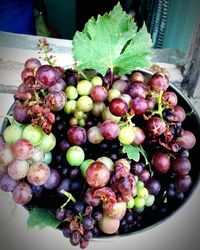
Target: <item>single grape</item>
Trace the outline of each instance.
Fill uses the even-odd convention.
[[[169,107],[173,107],[177,105],[178,99],[177,95],[173,92],[172,92],[166,91],[168,92],[164,92],[162,96],[162,101],[164,101]]]
[[[115,122],[111,120],[107,120],[103,122],[100,126],[100,131],[105,140],[114,140],[118,135],[120,131],[119,125]]]
[[[138,82],[130,85],[128,93],[131,97],[131,98],[142,97],[140,98],[145,98],[146,96],[146,85],[144,83]]]
[[[62,230],[64,237],[69,238],[71,234],[71,231],[69,227],[67,225],[65,228],[64,226]]]
[[[106,166],[101,162],[96,161],[89,165],[89,166],[86,171],[85,178],[88,184],[93,188],[98,188],[106,186],[110,178],[110,172]]]
[[[87,112],[91,111],[91,110],[93,107],[93,103],[92,99],[88,96],[81,96],[77,101],[77,109],[83,111],[83,112]]]
[[[88,247],[89,241],[87,238],[88,237],[83,236],[85,237],[81,237],[80,241],[80,245],[79,245],[81,249],[84,249]]]
[[[137,163],[133,163],[135,164],[131,165],[131,171],[134,175],[138,176],[143,170],[144,168],[144,164],[139,162]]]
[[[83,162],[85,158],[85,156],[84,152],[82,148],[78,146],[73,146],[69,148],[68,149],[66,155],[67,162],[72,166],[80,166]]]
[[[15,180],[8,175],[8,173],[2,173],[4,174],[0,175],[0,189],[6,192],[12,192],[16,187],[18,185],[18,181]]]
[[[66,86],[66,82],[61,78],[57,79],[59,80],[55,80],[57,81],[49,87],[48,90],[49,92],[60,91],[65,91]]]
[[[120,202],[114,203],[111,209],[110,208],[108,213],[107,211],[107,215],[112,218],[120,220],[123,218],[126,212],[126,203],[122,201]]]
[[[30,124],[26,126],[23,132],[23,138],[24,138],[28,140],[34,145],[32,146],[36,146],[40,143],[44,133],[41,127],[38,125],[32,126],[34,125]]]
[[[116,233],[119,228],[120,222],[118,219],[115,219],[110,217],[105,213],[104,213],[102,218],[98,223],[98,225],[101,231],[107,234],[112,234]]]
[[[10,144],[14,143],[18,140],[22,138],[23,132],[24,127],[23,126],[19,126],[15,125],[12,124],[7,127],[6,128],[3,133],[4,139],[6,143]]]
[[[23,82],[29,77],[34,77],[34,73],[32,69],[26,68],[21,72],[21,78]]]
[[[119,79],[115,81],[114,81],[112,85],[112,88],[115,89],[119,90],[121,94],[123,94],[127,92],[128,88],[129,85],[127,81]]]
[[[64,220],[65,216],[65,209],[59,208],[57,208],[56,211],[56,216],[55,214],[56,219],[61,221]]]
[[[128,104],[128,108],[130,108],[132,103],[132,99],[130,95],[126,94],[122,94],[122,96],[121,94],[119,98],[123,100]]]
[[[189,191],[190,188],[192,184],[192,180],[190,176],[188,175],[184,175],[186,176],[178,176],[175,181],[176,188],[180,191],[182,192],[186,192]]]
[[[41,65],[41,62],[36,58],[30,58],[27,60],[26,61],[24,65],[24,68],[27,68],[33,71],[33,72],[38,69]]]
[[[1,145],[0,148],[0,167],[2,167],[6,166],[14,159],[14,155],[12,151],[11,146],[8,144],[5,143]]]
[[[109,120],[111,120],[117,123],[121,120],[121,117],[117,116],[114,115],[110,112],[109,107],[106,107],[103,111],[102,113],[102,117],[104,121]]]
[[[144,200],[148,198],[149,194],[148,190],[146,189],[148,188],[142,187],[137,187],[137,196],[143,198]]]
[[[58,193],[62,196],[65,196],[59,192],[62,190],[62,189],[67,192],[69,191],[70,187],[70,179],[65,178],[64,180],[63,178],[59,185],[56,189],[57,193]]]
[[[83,128],[79,126],[75,126],[70,128],[69,129],[67,132],[67,138],[70,144],[71,143],[73,145],[81,145],[85,143],[86,141],[87,136],[86,135],[86,130]]]
[[[121,96],[121,93],[118,89],[112,88],[109,90],[108,91],[108,97],[107,99],[110,103],[113,99],[118,98]]]
[[[20,182],[17,186],[13,191],[12,196],[15,202],[19,204],[24,205],[28,203],[32,198],[33,194],[32,195],[32,190],[29,185],[25,182]]]
[[[78,95],[78,92],[76,87],[72,86],[68,86],[65,90],[65,92],[67,99],[73,100],[77,99]]]
[[[133,196],[127,203],[126,207],[129,209],[132,209],[134,206],[135,204]]]
[[[191,169],[191,165],[190,161],[186,158],[184,157],[178,157],[172,161],[172,167],[174,171],[177,175],[183,176],[188,174]]]
[[[131,144],[133,141],[135,137],[134,130],[132,126],[128,126],[130,127],[122,127],[119,132],[118,137],[118,138],[120,142],[120,143],[125,144]]]
[[[151,159],[151,164],[152,164],[156,172],[157,171],[159,173],[164,174],[169,170],[170,166],[170,157],[166,154],[160,151],[156,151],[153,156],[152,161]]]
[[[148,106],[148,101],[145,99],[141,97],[138,96],[136,97],[132,100],[132,103],[131,108],[133,112],[137,115],[139,115],[143,114],[147,111],[149,107]]]
[[[31,118],[28,114],[28,107],[20,103],[21,102],[16,102],[13,108],[12,113],[13,117],[17,122],[22,123],[26,123],[30,122]]]
[[[85,193],[84,196],[84,201],[90,206],[94,207],[99,205],[101,201],[100,198],[96,197],[95,198],[92,192],[92,189],[90,188],[88,188]]]
[[[50,169],[50,174],[47,181],[44,183],[44,187],[47,189],[52,189],[58,186],[58,185],[60,181],[60,175],[58,171],[54,169]]]
[[[167,76],[161,73],[157,72],[151,77],[149,84],[153,89],[157,91],[162,91],[160,90],[166,91],[169,86],[169,80]]]
[[[146,186],[148,190],[149,193],[153,195],[157,195],[160,191],[161,189],[161,185],[159,181],[155,179],[151,178],[147,183]]]
[[[51,152],[47,152],[44,154],[44,158],[43,162],[47,164],[47,165],[51,163],[52,159],[52,153]]]
[[[58,72],[52,66],[48,65],[43,65],[38,68],[38,69],[35,76],[36,80],[43,88],[47,88],[49,87],[56,82],[57,79],[58,81],[59,76]]]
[[[123,116],[128,112],[128,105],[123,99],[119,98],[116,98],[114,99],[110,102],[109,107],[110,111],[113,115],[122,117]]]
[[[164,133],[166,129],[166,125],[163,119],[159,117],[151,117],[147,122],[147,129],[149,134],[153,136],[158,136]]]
[[[132,144],[137,146],[143,144],[143,141],[144,143],[146,137],[144,131],[139,127],[135,127],[137,126],[133,127],[132,128],[134,136],[132,143]]]
[[[92,115],[96,117],[100,117],[102,115],[103,111],[106,107],[105,103],[103,102],[95,102],[91,111]]]
[[[43,132],[41,140],[38,146],[39,147],[43,149],[45,153],[50,151],[55,147],[56,143],[56,138],[54,134],[52,133],[48,134],[44,133]]]
[[[93,86],[93,85],[90,81],[86,80],[82,80],[78,82],[77,87],[78,94],[82,96],[86,95],[87,96],[89,95],[91,90]]]
[[[79,244],[81,239],[81,235],[79,231],[77,230],[75,230],[71,232],[70,239],[70,243],[74,246],[80,245]]]
[[[20,160],[25,160],[31,157],[33,153],[34,149],[33,145],[29,140],[25,139],[20,139],[13,144],[11,146],[12,151],[15,157]]]
[[[93,228],[94,224],[94,220],[91,216],[87,216],[85,217],[84,218],[82,222],[83,226],[84,231],[85,230],[91,230]]]
[[[147,169],[143,169],[142,171],[138,176],[139,179],[143,182],[147,182],[150,178],[150,173]]]
[[[145,206],[150,207],[154,204],[155,198],[155,196],[150,194],[149,195],[145,200]]]
[[[144,75],[142,73],[138,72],[134,72],[130,75],[130,79],[131,83],[138,82],[144,82]]]
[[[51,104],[51,110],[55,111],[59,111],[63,109],[66,103],[66,96],[64,92],[62,91],[54,91],[52,92],[48,92],[50,93],[46,96],[46,100],[48,100]]]
[[[15,180],[19,180],[25,178],[29,170],[29,165],[27,161],[23,160],[20,160],[16,159],[12,161],[12,162],[8,164],[8,173],[11,178]]]
[[[184,130],[182,134],[176,139],[176,141],[179,145],[185,149],[192,149],[196,143],[196,138],[192,132]]]
[[[111,158],[104,156],[100,157],[96,160],[100,162],[101,162],[106,165],[106,166],[109,170],[109,171],[113,172],[114,170],[114,163],[111,159]]]
[[[103,81],[102,81],[101,77],[97,76],[94,76],[91,80],[91,84],[92,82],[93,86],[99,85],[103,85]]]
[[[90,127],[87,132],[87,138],[90,143],[94,144],[98,144],[104,140],[104,138],[101,133],[100,128],[96,126],[92,126],[94,127]]]
[[[98,85],[94,86],[93,86],[90,92],[90,95],[93,101],[96,102],[103,102],[107,99],[108,95],[106,88],[102,86]]]
[[[50,169],[48,165],[44,163],[37,162],[33,164],[32,164],[29,169],[27,176],[27,178],[30,184],[32,184],[36,186],[43,185],[48,179],[50,175]]]
[[[43,162],[45,157],[45,154],[43,149],[39,147],[34,147],[32,155],[28,160],[28,161],[33,163],[34,162]]]
[[[136,198],[135,196],[134,202],[135,204],[135,208],[143,208],[145,204],[145,199],[138,196]]]

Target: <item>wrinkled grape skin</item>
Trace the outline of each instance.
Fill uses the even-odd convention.
[[[30,184],[37,186],[42,185],[47,181],[50,175],[50,169],[48,165],[44,163],[35,163],[31,165],[27,175],[27,178]]]
[[[32,190],[29,185],[25,182],[20,182],[16,188],[14,190],[12,194],[12,196],[15,202],[19,204],[24,205],[28,203],[32,198]]]
[[[166,102],[169,107],[175,107],[173,106],[177,105],[178,100],[177,95],[173,92],[164,92],[162,96],[162,100],[165,102]]]
[[[69,143],[73,145],[81,145],[85,143],[86,142],[86,138],[87,138],[85,129],[79,126],[75,126],[70,128],[69,129],[67,132],[67,138]]]
[[[118,135],[120,130],[119,126],[116,122],[109,120],[107,120],[103,122],[100,126],[100,131],[105,140],[112,140],[116,138],[117,138]]]
[[[162,174],[166,173],[169,170],[170,166],[170,157],[164,153],[160,152],[161,151],[156,151],[154,154],[151,162],[153,166],[156,171]]]
[[[101,162],[96,161],[96,162],[93,163],[89,165],[88,169],[87,167],[85,178],[88,184],[93,188],[100,188],[106,186],[110,178],[110,172],[106,166]]]

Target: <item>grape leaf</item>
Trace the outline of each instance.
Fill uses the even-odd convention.
[[[82,70],[86,68],[96,70],[104,76],[109,68],[112,72],[122,73],[128,73],[137,67],[149,67],[150,65],[149,54],[150,56],[152,42],[145,26],[137,33],[137,27],[132,18],[132,17],[122,10],[121,5],[118,3],[110,13],[106,13],[102,16],[98,15],[97,20],[93,17],[87,22],[82,32],[77,31],[74,36],[72,41],[73,49],[72,47],[74,59],[78,62],[78,69]]]
[[[39,227],[39,229],[42,229],[46,227],[51,227],[56,228],[61,222],[56,219],[54,214],[49,210],[37,207],[35,207],[29,212],[29,216],[27,222],[28,228]]]
[[[126,153],[129,159],[131,159],[137,162],[139,161],[140,157],[140,148],[132,145],[130,144],[126,145],[124,145],[122,151],[123,149],[123,153]]]

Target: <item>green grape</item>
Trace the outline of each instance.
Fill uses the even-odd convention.
[[[84,118],[84,112],[81,110],[76,109],[74,112],[74,117],[78,120],[79,120]]]
[[[50,133],[49,135],[45,133],[44,132],[40,143],[41,144],[37,145],[43,149],[45,153],[48,152],[49,152],[55,147],[56,143],[56,139],[53,133]]]
[[[74,100],[70,100],[68,101],[67,101],[64,107],[64,112],[67,114],[73,114],[76,109],[76,101]]]
[[[87,96],[89,95],[91,90],[93,86],[91,82],[87,80],[82,80],[78,82],[77,87],[78,94],[82,96]]]
[[[148,190],[144,187],[141,187],[137,188],[137,196],[144,199],[148,198],[149,194]]]
[[[142,198],[137,196],[134,200],[135,202],[135,206],[136,208],[140,208],[144,207],[145,203],[145,200]]]
[[[133,207],[135,208],[133,208],[135,212],[139,213],[139,214],[143,212],[145,207],[144,206],[140,208],[139,208],[135,206]]]
[[[40,126],[38,125],[34,125],[34,127],[32,124],[28,125],[27,125],[23,131],[23,138],[27,139],[28,140],[35,146],[39,145],[41,141],[44,134],[44,132]]]
[[[111,113],[109,109],[109,107],[107,107],[103,110],[102,117],[102,118],[104,121],[109,120],[115,121],[117,124],[121,119],[121,117],[120,116],[116,116]]]
[[[83,163],[85,156],[85,154],[82,148],[78,146],[73,146],[69,148],[68,149],[66,155],[67,162],[72,166],[79,166]]]
[[[3,133],[4,139],[7,142],[5,143],[11,144],[15,143],[17,140],[21,139],[23,135],[23,131],[24,127],[22,126],[13,125],[9,125],[8,128],[7,126]]]
[[[141,188],[144,187],[144,182],[143,182],[140,180],[138,180],[137,185],[136,183],[137,188]]]
[[[123,127],[122,129],[121,127],[118,137],[119,141],[123,144],[130,144],[132,143],[135,136],[133,130],[133,128],[131,127]]]
[[[78,97],[78,92],[76,88],[77,87],[72,86],[68,86],[65,90],[65,93],[67,97],[67,99],[74,100]]]
[[[96,160],[99,161],[105,164],[106,166],[109,170],[109,171],[113,172],[114,170],[114,164],[112,160],[108,157],[104,156],[101,157]]]
[[[84,161],[83,162],[80,167],[82,175],[84,176],[82,177],[85,177],[86,171],[89,165],[95,161],[92,159],[87,159]]]
[[[94,76],[91,80],[91,84],[92,82],[93,86],[99,85],[103,85],[103,81],[102,81],[101,77],[97,76]]]
[[[52,153],[50,152],[46,152],[44,156],[44,158],[43,162],[47,164],[48,165],[51,163],[52,159]]]
[[[132,209],[134,207],[135,203],[133,196],[132,199],[128,201],[127,205],[125,206],[129,209]]]
[[[79,120],[78,121],[79,126],[84,127],[86,124],[86,122],[84,118]]]
[[[145,206],[149,207],[152,206],[155,200],[155,196],[150,194],[149,195],[145,200]]]
[[[93,103],[92,99],[88,96],[82,96],[78,99],[77,104],[77,109],[82,111],[85,112],[89,112],[93,107]]]
[[[121,96],[121,92],[117,89],[111,88],[108,92],[108,96],[107,100],[110,102],[114,99],[120,97]]]

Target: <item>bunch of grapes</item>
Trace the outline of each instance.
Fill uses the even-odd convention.
[[[64,70],[57,66],[47,65],[41,65],[39,60],[32,58],[25,63],[25,68],[21,74],[23,82],[15,94],[15,103],[12,113],[14,121],[4,131],[0,139],[0,186],[3,191],[12,192],[15,202],[27,206],[31,209],[35,206],[53,210],[56,219],[61,222],[59,226],[65,237],[69,238],[72,245],[85,248],[93,237],[104,235],[119,234],[135,231],[155,223],[173,210],[172,204],[177,200],[181,203],[192,187],[190,155],[190,150],[195,146],[196,140],[195,135],[190,131],[184,128],[184,121],[187,117],[183,108],[179,105],[177,95],[172,91],[168,91],[169,81],[167,76],[161,73],[155,73],[148,79],[140,71],[134,71],[130,74],[124,76],[114,75],[110,70],[103,76],[92,70],[85,70],[83,74],[79,74],[73,69]]]

